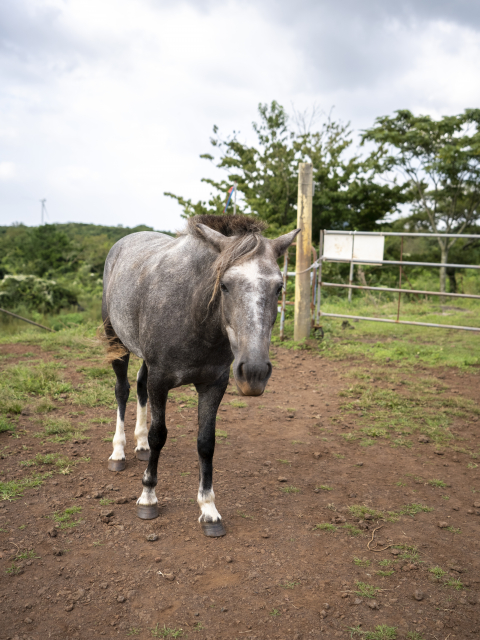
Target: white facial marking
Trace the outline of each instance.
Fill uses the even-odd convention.
[[[126,441],[124,429],[124,421],[121,420],[119,410],[117,410],[117,418],[116,429],[115,434],[113,440],[113,452],[109,459],[114,460],[125,460],[125,451]]]
[[[245,318],[253,334],[255,334],[255,327],[259,326],[261,321],[259,314],[259,306],[258,301],[261,294],[261,287],[259,286],[260,274],[259,264],[257,260],[250,260],[235,266],[228,270],[228,274],[246,280],[250,286],[248,297],[244,300],[245,306],[244,308]],[[231,327],[227,327],[227,332],[233,348],[237,341],[234,331]]]
[[[200,488],[197,497],[197,501],[201,510],[201,514],[199,518],[199,522],[216,522],[221,520],[221,517],[214,504],[215,496],[213,489],[204,493]]]
[[[137,417],[134,435],[135,436],[136,444],[135,451],[140,450],[149,450],[148,438],[147,417],[147,404],[143,408],[140,404],[137,399]]]
[[[155,492],[155,488],[150,488],[144,487],[142,493],[140,497],[137,501],[137,504],[145,506],[156,505],[158,501]]]
[[[235,265],[228,270],[228,273],[231,274],[239,275],[254,284],[257,284],[260,276],[260,271],[259,267],[258,260],[253,259],[242,263],[238,265]]]
[[[257,349],[261,349],[266,336],[263,330],[265,322],[264,315],[265,310],[264,285],[267,280],[279,281],[280,274],[275,274],[274,271],[262,272],[259,259],[253,259],[232,267],[227,272],[228,276],[232,276],[249,285],[245,288],[245,294],[242,298],[243,327],[237,327],[236,331],[230,326],[226,327],[231,347],[234,351],[239,347],[239,343],[245,339],[244,331],[248,328],[249,349],[253,352]],[[268,325],[268,329],[271,334],[271,325]],[[243,335],[238,335],[240,330]]]
[[[233,350],[238,348],[237,338],[234,329],[230,326],[226,326],[226,329],[230,344]]]

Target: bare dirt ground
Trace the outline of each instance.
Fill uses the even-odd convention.
[[[198,523],[195,395],[187,389],[172,395],[168,409],[169,438],[160,458],[157,494],[161,507],[160,518],[148,522],[137,519],[135,509],[145,464],[133,458],[135,402],[127,407],[127,469],[118,474],[107,471],[115,411],[104,407],[78,407],[66,392],[57,398],[50,416],[65,417],[74,424],[90,424],[85,438],[58,443],[34,436],[43,430],[32,411],[24,410],[18,421],[17,436],[0,432],[0,481],[22,478],[32,471],[28,461],[57,453],[69,460],[38,487],[25,489],[23,495],[0,503],[0,639],[7,639],[155,637],[278,640],[321,638],[412,638],[463,639],[480,632],[480,584],[479,561],[480,486],[473,449],[477,448],[478,417],[459,411],[450,425],[457,447],[418,441],[423,429],[414,430],[409,446],[392,446],[392,440],[372,437],[368,443],[348,437],[370,420],[360,406],[344,407],[355,369],[369,372],[368,361],[336,362],[307,351],[276,349],[273,378],[262,398],[240,398],[230,385],[219,412],[214,482],[217,505],[228,532],[224,539],[205,539]],[[453,370],[418,369],[401,371],[399,375],[411,387],[420,376],[442,385],[442,399],[478,401],[478,375]],[[390,381],[398,365],[386,363],[370,384],[402,398],[405,385]],[[37,347],[5,344],[0,352],[24,357],[51,358]],[[82,375],[64,353],[65,379],[81,386]],[[109,424],[91,423],[108,417]],[[2,360],[2,369],[14,360]]]

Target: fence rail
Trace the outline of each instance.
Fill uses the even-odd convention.
[[[480,332],[480,328],[466,326],[450,325],[430,323],[421,323],[423,322],[397,320],[382,318],[378,318],[359,316],[339,314],[321,312],[322,317],[333,317],[349,319],[362,320],[398,324],[433,327],[472,331]]]
[[[328,283],[322,282],[321,287],[332,287],[352,289],[375,290],[383,292],[406,293],[418,294],[423,295],[446,296],[458,298],[463,298],[480,299],[480,295],[470,294],[445,293],[422,290],[381,287],[376,287],[360,285],[355,285],[335,283]]]
[[[421,262],[384,260],[382,261],[375,260],[357,259],[349,260],[351,259],[334,259],[326,258],[322,256],[321,260],[330,262],[349,263],[354,265],[357,264],[362,264],[375,266],[378,265],[407,266],[439,267],[454,268],[461,268],[480,269],[480,265],[450,264],[452,263],[431,263]]]
[[[54,332],[54,330],[43,325],[35,322],[19,315],[7,310],[0,308],[0,312],[2,312],[6,314],[14,317],[30,324],[34,325],[51,332]]]

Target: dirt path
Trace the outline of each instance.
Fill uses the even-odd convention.
[[[421,428],[410,435],[410,444],[394,446],[395,441],[370,434],[367,443],[350,435],[368,427],[369,416],[352,399],[352,373],[369,371],[369,362],[333,362],[313,354],[277,349],[272,382],[263,398],[239,398],[230,386],[219,413],[214,484],[218,508],[226,524],[227,536],[221,539],[205,539],[198,524],[195,395],[187,389],[173,394],[168,410],[169,439],[160,459],[158,493],[161,517],[148,523],[135,518],[135,501],[141,492],[142,463],[133,458],[134,401],[127,407],[127,469],[119,474],[106,470],[112,443],[104,441],[114,428],[114,410],[77,405],[68,391],[56,394],[49,416],[71,422],[80,435],[52,443],[33,409],[25,409],[19,418],[16,435],[0,433],[0,481],[20,481],[31,474],[54,470],[39,486],[25,489],[22,497],[0,502],[0,639],[156,637],[227,639],[394,638],[462,639],[480,631],[479,566],[480,482],[474,450],[477,445],[478,417],[461,408],[452,413],[450,429],[455,439],[446,446],[418,441]],[[478,401],[478,376],[451,370],[398,371],[387,363],[372,383],[380,399],[382,390],[402,399],[419,376],[441,386],[446,406],[457,407],[459,396],[474,403]],[[53,359],[33,346],[4,346],[0,353],[20,356]],[[85,378],[64,352],[61,361],[68,365],[62,375],[77,388]],[[374,545],[390,547],[381,552],[368,551],[367,545],[377,529]],[[0,367],[9,369],[14,359],[2,359]],[[390,380],[400,373],[405,384]]]

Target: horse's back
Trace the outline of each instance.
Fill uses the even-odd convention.
[[[111,248],[105,263],[103,289],[103,306],[102,311],[104,318],[108,317],[115,332],[126,347],[141,357],[140,337],[139,333],[146,317],[151,323],[152,317],[151,309],[157,312],[167,302],[168,294],[172,286],[172,272],[185,253],[182,249],[184,238],[176,238],[157,232],[138,232],[124,237]]]
[[[104,274],[104,285],[105,280],[114,268],[121,257],[121,263],[124,264],[133,260],[144,259],[146,255],[160,252],[170,244],[176,240],[170,236],[159,232],[144,231],[131,234],[126,236],[115,243],[110,250],[106,258]]]

